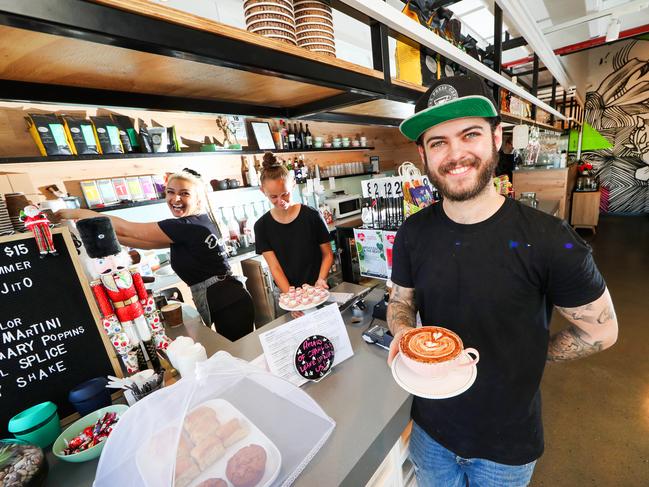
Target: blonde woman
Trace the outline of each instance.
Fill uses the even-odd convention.
[[[329,231],[317,210],[292,201],[291,196],[295,183],[291,174],[275,157],[272,153],[268,152],[264,156],[261,174],[261,189],[273,207],[255,223],[256,252],[264,257],[272,273],[274,280],[281,292],[287,292],[290,286],[300,286],[306,283],[318,287],[327,288],[327,277],[333,261],[333,253],[331,248]]]
[[[165,191],[165,199],[173,217],[159,222],[143,223],[131,222],[115,216],[109,216],[119,241],[123,245],[140,249],[170,248],[170,264],[178,276],[190,287],[194,302],[206,325],[215,324],[216,331],[233,342],[253,331],[254,311],[251,297],[241,282],[232,276],[222,238],[209,213],[209,206],[203,183],[198,173],[190,169],[169,175]],[[61,219],[82,219],[105,215],[86,209],[66,209],[56,212]]]

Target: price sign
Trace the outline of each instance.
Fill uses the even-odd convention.
[[[46,401],[54,401],[62,418],[75,412],[66,398],[70,389],[88,379],[109,374],[121,374],[113,349],[99,325],[99,314],[79,262],[75,246],[67,229],[54,229],[53,234],[54,243],[59,255],[41,257],[36,243],[31,233],[0,238],[0,433],[4,432],[10,418],[27,407]]]
[[[361,182],[362,194],[364,198],[376,198],[380,196],[380,187],[381,189],[380,182],[385,178],[377,178],[373,179],[365,180]]]

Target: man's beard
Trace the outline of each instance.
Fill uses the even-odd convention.
[[[483,161],[475,157],[464,159],[460,161],[444,163],[440,167],[438,171],[441,175],[433,174],[429,168],[426,154],[424,150],[424,158],[426,174],[435,188],[439,191],[444,198],[450,201],[460,202],[469,200],[474,198],[482,192],[492,180],[499,157],[495,144],[492,147],[491,159]],[[478,172],[476,181],[474,185],[470,187],[461,189],[452,189],[443,176],[458,165],[467,166],[477,169]]]

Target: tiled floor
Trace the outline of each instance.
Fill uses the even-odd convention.
[[[597,234],[593,239],[588,232],[583,234],[593,247],[595,259],[606,280],[614,301],[620,328],[618,340],[613,347],[594,356],[570,363],[552,364],[547,367],[542,386],[546,449],[536,468],[532,483],[533,487],[594,486],[649,487],[649,217],[624,217],[610,216],[601,218]],[[555,313],[552,325],[553,332],[565,326],[566,322]]]

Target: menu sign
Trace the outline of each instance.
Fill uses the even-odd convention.
[[[75,412],[66,397],[71,388],[91,378],[116,373],[121,375],[118,363],[109,342],[98,326],[99,315],[86,280],[82,273],[76,250],[67,229],[55,229],[52,233],[58,255],[40,258],[35,239],[27,233],[0,238],[0,433],[5,433],[9,418],[28,407],[46,401],[55,401],[61,418]]]

